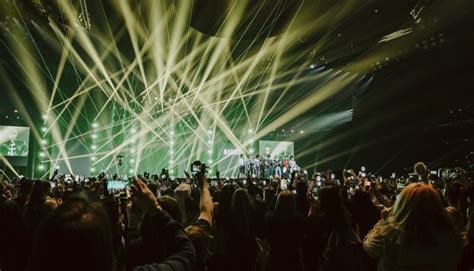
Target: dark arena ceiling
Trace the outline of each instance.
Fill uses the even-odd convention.
[[[3,0],[0,9],[0,90],[2,95],[0,112],[5,122],[41,126],[44,121],[41,116],[48,112],[47,130],[52,132],[51,148],[65,144],[58,152],[64,157],[71,146],[90,144],[83,137],[89,133],[91,123],[112,123],[121,118],[122,126],[110,128],[109,134],[115,134],[132,127],[135,122],[143,126],[156,120],[157,124],[146,129],[155,136],[162,135],[166,123],[175,122],[187,144],[206,150],[187,138],[199,139],[209,128],[224,138],[223,143],[248,151],[252,146],[242,134],[255,129],[255,139],[294,140],[297,157],[304,166],[323,165],[340,169],[362,163],[379,171],[386,171],[424,159],[435,165],[458,162],[472,167],[474,131],[473,86],[474,0],[441,1],[437,0],[378,1],[370,0],[284,0],[278,1],[238,0],[150,0],[146,1],[96,0]],[[122,134],[106,151],[121,153],[128,137]],[[182,149],[184,160],[190,151]],[[22,113],[15,119],[14,110]],[[162,143],[170,136],[165,133]]]

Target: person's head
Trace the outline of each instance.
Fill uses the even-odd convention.
[[[247,189],[247,190],[249,194],[252,198],[256,198],[256,196],[257,196],[259,192],[259,188],[252,182],[249,182]]]
[[[277,198],[276,204],[275,207],[275,215],[279,217],[286,218],[291,218],[295,216],[296,210],[296,206],[294,197],[292,193],[288,190],[285,190],[280,192]]]
[[[349,223],[347,215],[348,215],[346,210],[343,205],[341,196],[339,190],[338,186],[329,185],[331,186],[324,186],[320,188],[318,194],[320,202],[320,206],[325,218],[329,224],[334,227],[343,227]]]
[[[240,158],[244,158],[244,154],[240,154]]]
[[[177,200],[172,197],[166,195],[161,197],[157,199],[159,203],[163,210],[167,212],[173,219],[180,223],[183,223],[182,218],[182,216]]]
[[[294,160],[294,156],[290,156],[290,160]]]
[[[329,185],[327,186],[323,186],[319,191],[319,198],[322,211],[323,210],[335,210],[342,209],[343,206],[342,201],[341,195],[340,195],[338,187],[337,187],[333,185]]]
[[[42,181],[41,184],[42,184],[43,194],[45,197],[50,196],[52,191],[52,187],[50,182],[48,181]]]
[[[414,166],[414,171],[418,176],[422,177],[427,175],[427,166],[422,162],[417,162]]]
[[[41,204],[44,200],[45,198],[44,187],[43,182],[45,181],[39,180],[35,180],[33,186],[28,203],[28,205],[32,206],[36,206]]]
[[[65,203],[58,208],[49,216],[45,219],[38,229],[33,249],[32,270],[113,270],[113,249],[110,223],[105,212],[99,203],[90,204],[82,200],[74,200]]]
[[[152,191],[155,197],[157,197],[158,191],[158,185],[155,183],[151,183],[147,184],[147,185],[151,191]]]
[[[302,197],[306,197],[307,189],[308,191],[308,186],[306,182],[304,181],[298,181],[296,184],[296,192],[297,196]]]
[[[33,188],[33,181],[27,180],[28,179],[23,179],[20,181],[19,190],[19,194],[23,196],[30,196],[31,193]]]
[[[250,196],[246,190],[239,188],[233,193],[230,214],[231,212],[233,223],[233,227],[237,233],[242,235],[247,236],[252,233],[252,212],[254,211],[254,207],[253,202]]]
[[[230,210],[232,200],[232,196],[235,190],[235,186],[229,183],[223,186],[220,192],[219,201],[219,207],[221,211],[226,212]]]
[[[446,197],[448,201],[448,202],[451,206],[458,207],[462,202],[464,198],[465,192],[465,185],[458,181],[453,181],[455,182],[451,182],[446,185]]]
[[[260,155],[258,153],[256,156],[256,159],[260,159]]]
[[[353,204],[354,202],[354,207],[358,210],[362,211],[363,212],[367,211],[367,209],[374,207],[371,197],[369,193],[369,192],[362,190],[356,190],[352,198]]]
[[[17,139],[18,135],[18,131],[14,129],[13,129],[9,132],[8,136],[11,141],[15,141]]]
[[[396,200],[391,214],[389,218],[389,222],[394,228],[398,229],[397,239],[398,243],[402,241],[428,243],[433,241],[435,235],[439,234],[440,230],[454,230],[454,226],[448,216],[443,206],[440,198],[437,192],[432,186],[421,183],[412,183],[403,189]]]
[[[218,212],[216,218],[216,222],[219,223],[227,223],[227,221],[228,217],[229,219],[232,200],[232,196],[235,190],[235,186],[229,183],[226,183],[222,188],[219,195],[218,207],[219,205]]]

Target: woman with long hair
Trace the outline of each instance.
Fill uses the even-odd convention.
[[[364,254],[361,241],[356,232],[352,217],[345,207],[342,200],[340,188],[333,184],[323,187],[318,191],[319,201],[319,211],[314,214],[312,206],[307,221],[307,233],[308,237],[305,243],[304,250],[304,257],[307,270],[366,270]]]
[[[51,191],[51,185],[48,181],[36,180],[34,183],[32,191],[29,199],[23,211],[23,216],[25,224],[27,229],[30,233],[32,235],[37,227],[43,219],[59,206],[58,205],[57,202],[49,198]]]
[[[41,224],[38,228],[33,248],[32,264],[30,270],[71,270],[75,271],[84,270],[110,271],[121,270],[121,268],[117,268],[117,258],[113,250],[113,236],[110,219],[100,202],[89,202],[84,199],[76,198],[68,201],[51,213]],[[153,193],[143,181],[136,178],[131,186],[132,192],[132,199],[149,219],[148,228],[140,233],[144,242],[153,244],[153,257],[144,262],[134,266],[134,270],[191,270],[196,260],[195,249],[179,223],[175,221],[162,209]]]
[[[215,213],[213,227],[213,233],[215,244],[215,248],[212,252],[213,255],[210,261],[209,268],[211,270],[220,270],[227,269],[230,264],[231,254],[230,249],[232,245],[229,241],[230,235],[230,231],[229,229],[232,223],[231,218],[232,218],[231,213],[232,198],[235,190],[235,186],[231,184],[225,184],[222,188],[219,194],[218,204],[215,209]]]
[[[409,185],[401,192],[396,201],[393,208],[386,218],[378,222],[368,234],[364,240],[364,250],[372,257],[380,257],[379,270],[455,270],[462,254],[462,241],[460,233],[454,226],[441,202],[437,192],[432,186],[421,183],[414,183]]]
[[[370,194],[366,191],[361,190],[357,190],[354,194],[352,198],[353,207],[352,210],[352,214],[358,228],[358,232],[361,239],[363,239],[367,234],[379,220],[381,212],[375,205],[372,201]]]
[[[268,226],[268,240],[270,247],[269,260],[270,270],[303,270],[302,254],[301,249],[303,237],[303,217],[296,212],[296,203],[293,195],[290,191],[286,190],[279,193],[274,212],[268,212],[266,217]]]
[[[228,227],[230,251],[231,257],[230,270],[255,270],[256,268],[258,253],[258,246],[254,229],[254,221],[253,221],[255,209],[252,199],[246,190],[242,189],[237,189],[232,196],[232,201],[230,211],[232,224]]]

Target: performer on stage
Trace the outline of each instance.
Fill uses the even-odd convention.
[[[267,178],[268,178],[273,175],[273,161],[270,154],[268,154],[266,158],[264,160],[264,177]]]
[[[274,172],[275,175],[280,176],[282,175],[281,161],[279,159],[278,155],[275,155],[273,162]]]
[[[260,179],[261,172],[260,165],[260,155],[257,154],[255,159],[254,162],[255,174],[257,179]]]
[[[291,174],[295,171],[298,171],[299,169],[294,158],[294,156],[290,156],[289,165],[290,170],[290,174]]]
[[[245,175],[246,173],[247,164],[247,160],[245,158],[244,154],[242,154],[240,155],[239,164],[239,174],[241,175]]]

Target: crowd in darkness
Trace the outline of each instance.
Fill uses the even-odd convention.
[[[408,178],[382,178],[348,171],[342,172],[340,180],[335,179],[332,171],[316,171],[310,175],[305,171],[295,172],[287,179],[260,180],[250,177],[241,180],[207,179],[205,172],[199,172],[180,182],[167,179],[158,182],[137,175],[126,189],[110,190],[106,176],[92,177],[87,181],[66,181],[62,175],[52,180],[33,180],[23,177],[11,183],[6,181],[1,182],[0,211],[0,270],[161,270],[166,271],[211,270],[356,270],[448,270],[474,271],[474,188],[471,182],[472,172],[458,168],[441,176],[432,175],[423,162],[414,165],[414,174]]]

